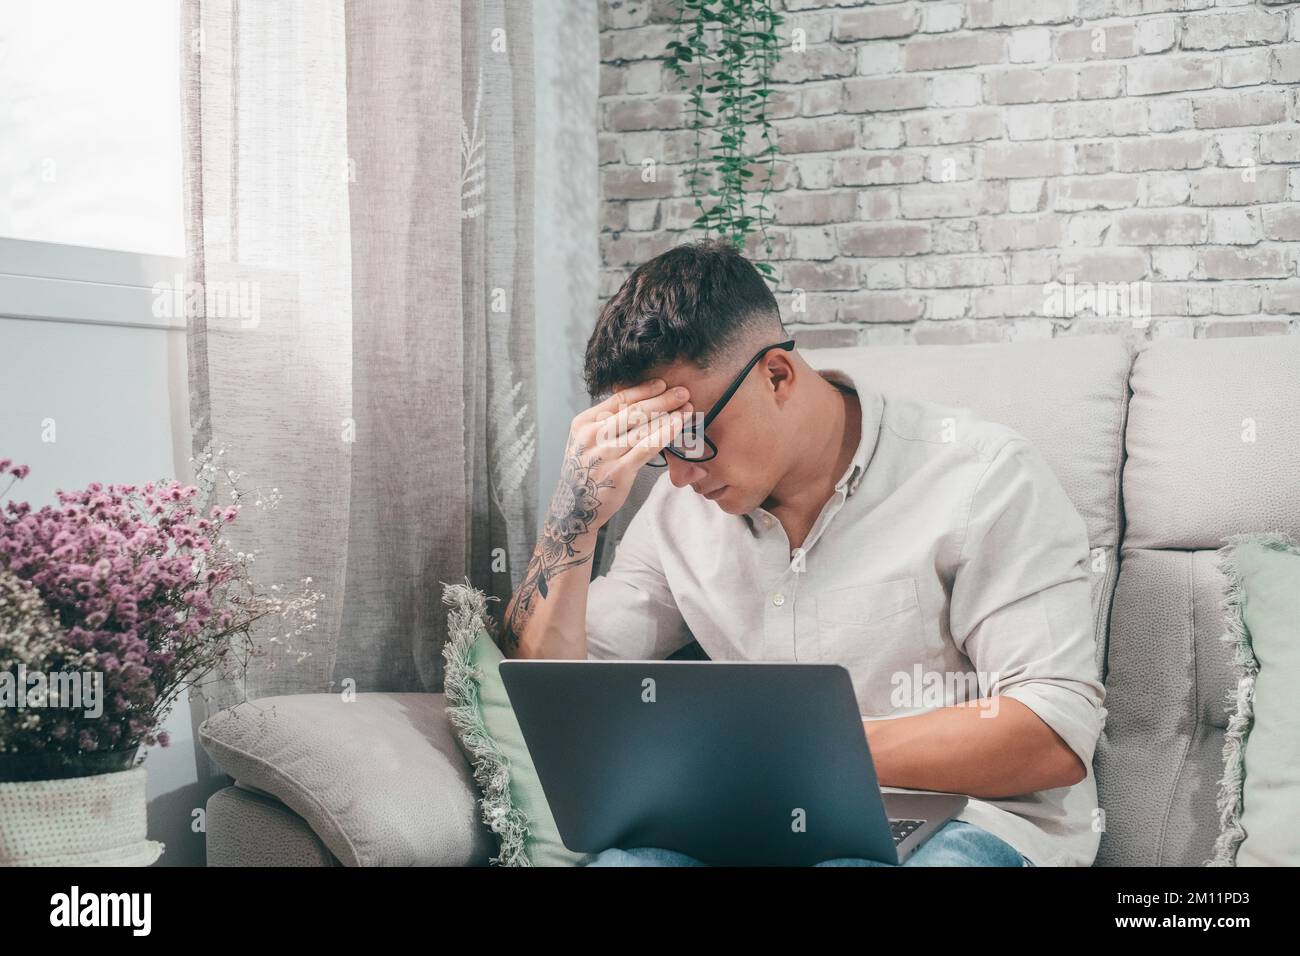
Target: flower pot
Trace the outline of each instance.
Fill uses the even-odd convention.
[[[158,859],[165,845],[147,839],[146,768],[139,766],[130,769],[55,779],[13,781],[0,783],[0,866],[148,866]]]
[[[117,772],[129,769],[133,766],[140,749],[138,745],[128,750],[76,753],[54,752],[11,754],[0,754],[0,783],[23,781],[52,780]]]

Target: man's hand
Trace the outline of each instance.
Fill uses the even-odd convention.
[[[545,600],[564,571],[587,565],[592,558],[598,529],[625,503],[641,466],[679,435],[692,406],[684,389],[667,390],[664,381],[656,379],[617,392],[572,420],[559,481],[544,522],[543,530],[522,582],[506,611],[502,650],[508,655],[555,657],[585,654],[585,600],[589,574],[564,581],[566,600],[553,607]],[[533,630],[528,627],[535,613],[545,608],[544,619]]]

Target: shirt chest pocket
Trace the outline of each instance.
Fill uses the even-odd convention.
[[[900,691],[906,697],[917,664],[926,670],[943,664],[937,635],[928,635],[914,577],[905,577],[883,582],[845,587],[824,592],[815,598],[820,659],[824,662],[841,664],[849,671],[862,715],[886,715],[911,705],[906,699],[895,699]]]

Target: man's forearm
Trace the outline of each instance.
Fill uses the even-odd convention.
[[[1086,777],[1086,768],[1064,741],[1031,709],[1014,698],[1000,696],[994,716],[987,699],[907,717],[863,721],[880,785],[966,794],[982,798],[999,798],[1071,785]]]
[[[526,658],[586,659],[586,610],[592,560],[597,537],[596,532],[567,535],[559,534],[548,520],[520,585],[513,596],[504,616],[502,651],[507,657]]]

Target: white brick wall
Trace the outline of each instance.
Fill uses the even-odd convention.
[[[777,222],[769,227],[783,313],[806,345],[994,341],[1099,332],[1135,338],[1300,333],[1300,3],[1245,0],[772,0],[786,18],[770,111],[780,151],[769,204]],[[682,87],[660,59],[678,12],[673,0],[601,0],[601,297],[611,295],[635,265],[701,232],[682,233],[697,213],[683,180],[692,145]],[[1119,314],[1104,304],[1117,302],[1135,304]]]

